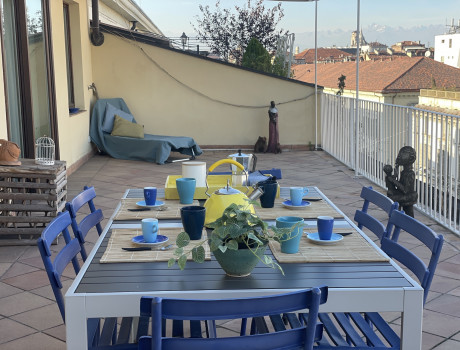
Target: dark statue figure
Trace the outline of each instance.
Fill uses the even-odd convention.
[[[269,116],[269,139],[268,146],[265,152],[277,153],[281,153],[281,149],[279,141],[278,117],[278,111],[275,106],[275,102],[271,100],[270,107],[268,112]]]
[[[391,165],[385,165],[383,169],[386,175],[385,178],[386,185],[388,189],[387,194],[392,200],[399,203],[399,208],[402,208],[407,215],[414,217],[414,210],[413,205],[416,204],[418,196],[415,190],[415,173],[413,169],[413,165],[416,159],[416,152],[411,146],[405,146],[400,149],[395,162],[394,174],[393,174],[393,169]],[[403,169],[398,178],[398,166],[403,166]]]

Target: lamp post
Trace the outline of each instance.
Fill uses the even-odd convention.
[[[188,38],[186,34],[185,33],[184,31],[180,37],[183,48],[184,51],[185,49],[185,45],[187,44]]]

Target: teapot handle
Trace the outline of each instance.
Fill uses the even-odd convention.
[[[248,174],[247,172],[242,164],[232,159],[221,159],[213,164],[209,167],[208,172],[206,176],[206,189],[205,194],[209,197],[211,196],[208,192],[209,188],[207,178],[210,172],[211,172],[219,166],[223,164],[230,164],[234,165],[244,172],[245,172],[246,178],[246,184],[248,181]],[[246,185],[247,189],[246,194],[249,190],[249,187],[247,186]]]

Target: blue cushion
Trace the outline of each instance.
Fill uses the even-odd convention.
[[[111,133],[112,132],[114,123],[115,115],[117,115],[126,120],[130,122],[133,122],[134,118],[132,115],[119,109],[108,103],[107,103],[104,120],[102,124],[102,130],[107,133]]]

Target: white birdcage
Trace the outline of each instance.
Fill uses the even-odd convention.
[[[54,165],[55,161],[55,142],[50,138],[45,136],[37,139],[35,143],[35,163],[41,165]]]

